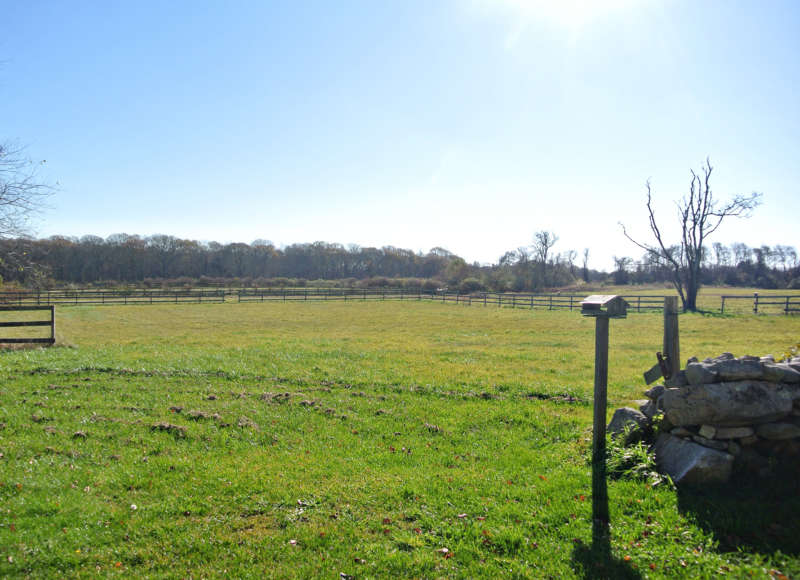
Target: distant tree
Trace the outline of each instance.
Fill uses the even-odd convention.
[[[734,258],[735,266],[739,266],[750,262],[752,258],[752,251],[746,244],[742,243],[734,243],[732,247]]]
[[[649,217],[649,228],[656,243],[645,243],[637,241],[629,235],[624,225],[622,225],[624,235],[632,242],[670,267],[673,284],[681,298],[684,311],[697,311],[696,299],[701,283],[700,273],[704,255],[704,244],[709,236],[714,233],[727,217],[747,217],[760,202],[761,194],[755,192],[747,196],[739,195],[724,203],[719,203],[714,199],[709,180],[713,169],[708,158],[699,175],[691,170],[689,194],[678,203],[681,242],[676,246],[667,245],[657,224],[652,201],[652,194],[649,179],[646,184],[647,192],[647,206]]]
[[[548,260],[550,256],[550,252],[559,239],[554,233],[546,230],[542,230],[534,233],[533,253],[541,274],[541,286],[547,286],[549,281],[548,270]]]
[[[582,256],[582,277],[585,282],[589,283],[589,273],[588,264],[589,252],[589,248],[584,248]]]
[[[629,270],[633,264],[633,259],[629,257],[622,257],[612,256],[615,264],[615,270],[613,273],[614,283],[618,285],[624,285],[630,282]]]
[[[574,263],[577,256],[577,252],[573,249],[570,249],[565,255],[566,262],[570,265],[569,266],[570,273],[574,278],[575,274],[575,265]]]

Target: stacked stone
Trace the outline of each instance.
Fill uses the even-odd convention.
[[[786,362],[776,363],[772,357],[734,356],[730,353],[724,353],[718,357],[701,361],[693,357],[676,377],[647,391],[648,400],[641,408],[642,413],[650,418],[660,411],[665,415],[655,447],[657,464],[678,483],[725,483],[734,469],[767,475],[770,457],[796,462],[800,456],[800,357],[795,357]]]

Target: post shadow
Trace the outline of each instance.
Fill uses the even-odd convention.
[[[581,544],[576,545],[573,551],[572,560],[577,564],[576,569],[586,579],[630,580],[641,579],[641,574],[630,566],[627,562],[612,555],[610,539],[610,525],[605,437],[605,430],[603,427],[603,439],[599,444],[595,437],[593,444],[592,463],[592,543],[588,546]]]

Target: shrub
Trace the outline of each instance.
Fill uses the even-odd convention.
[[[471,277],[463,279],[459,286],[459,292],[464,293],[469,293],[481,291],[485,290],[485,286],[483,282],[477,278]]]

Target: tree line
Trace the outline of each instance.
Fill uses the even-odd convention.
[[[796,248],[786,245],[750,247],[742,243],[735,243],[725,246],[715,241],[710,248],[702,247],[700,279],[703,284],[749,287],[756,287],[766,289],[800,289],[800,262]],[[649,253],[637,261],[630,257],[614,257],[615,270],[610,274],[615,284],[641,284],[672,281],[673,272],[670,266]]]
[[[265,240],[256,240],[250,244],[236,243],[199,242],[166,235],[142,236],[117,234],[108,237],[86,236],[79,238],[60,236],[38,239],[20,237],[0,239],[0,275],[3,281],[30,287],[46,288],[64,284],[93,285],[199,286],[229,284],[252,286],[321,284],[447,287],[467,292],[484,290],[528,292],[567,287],[582,282],[609,282],[617,284],[636,284],[670,282],[672,274],[669,267],[648,253],[638,260],[628,257],[614,257],[615,269],[609,273],[589,268],[590,250],[556,252],[558,238],[553,232],[541,231],[534,234],[533,243],[507,252],[491,265],[471,263],[439,246],[425,253],[388,246],[378,248],[322,242],[295,244],[280,248]],[[795,248],[781,245],[752,248],[740,243],[726,246],[716,243],[704,250],[701,271],[702,283],[769,288],[800,288],[800,266]]]

